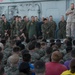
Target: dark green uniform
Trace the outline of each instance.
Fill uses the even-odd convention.
[[[29,22],[28,20],[28,22],[24,21],[23,22],[23,27],[22,25],[23,32],[28,39],[28,26],[27,26]]]
[[[36,22],[35,21],[33,22],[28,23],[28,33],[29,39],[32,38],[32,37],[37,35],[36,32],[37,34],[36,26]]]
[[[60,21],[58,25],[59,29],[59,38],[62,39],[66,37],[66,21],[62,21],[64,22]]]

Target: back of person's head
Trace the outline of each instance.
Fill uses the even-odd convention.
[[[28,53],[22,55],[23,61],[28,62],[30,62],[31,58],[31,55]]]
[[[19,67],[19,72],[23,73],[27,75],[30,75],[30,68],[29,63],[25,62],[22,62]]]
[[[72,42],[72,37],[67,37],[68,41]]]
[[[4,67],[0,65],[0,75],[4,75]]]
[[[21,51],[22,57],[24,54],[28,54],[29,52],[29,50],[25,49]]]
[[[53,53],[52,52],[52,48],[51,47],[47,47],[46,49],[46,53],[49,54]]]
[[[28,75],[20,72],[17,74],[15,75]]]
[[[71,41],[67,41],[66,46],[72,46],[72,42]]]
[[[72,59],[70,63],[70,65],[71,73],[75,73],[75,59]]]
[[[19,58],[20,57],[16,54],[11,55],[8,59],[9,61],[9,63],[13,65],[18,64]]]
[[[59,49],[61,46],[61,41],[62,40],[58,39],[56,40],[56,44],[58,47]]]
[[[7,40],[3,39],[2,38],[1,42],[5,47],[6,42],[6,41]]]
[[[31,42],[32,43],[29,43],[28,49],[30,50],[34,50],[35,48],[35,44]]]
[[[51,43],[50,46],[51,48],[54,44],[55,46],[55,43]]]
[[[20,47],[17,46],[13,48],[13,52],[16,53],[20,51]]]
[[[46,39],[42,39],[42,42],[46,42]]]
[[[45,62],[43,61],[39,60],[34,63],[35,71],[36,74],[45,73]]]
[[[3,54],[4,53],[0,52],[0,64],[3,58]]]
[[[66,49],[67,54],[68,53],[72,51],[72,46],[68,46]]]
[[[57,62],[59,62],[62,58],[62,53],[61,53],[58,51],[54,51],[51,56],[52,61]]]
[[[50,39],[50,43],[54,43],[56,41],[53,39],[54,38]]]
[[[20,44],[20,46],[19,44],[20,50],[24,50],[25,49],[25,45],[24,44]]]
[[[35,48],[41,48],[41,44],[38,42],[35,44]]]
[[[2,52],[2,48],[0,46],[0,52]]]
[[[18,47],[21,43],[21,40],[16,40],[16,44]]]
[[[61,40],[59,38],[58,40],[57,38],[56,43],[60,43],[59,42],[61,43]]]
[[[75,40],[73,40],[73,45],[75,45]]]
[[[75,49],[71,51],[71,54],[72,58],[75,58]]]

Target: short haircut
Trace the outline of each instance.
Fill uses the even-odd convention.
[[[37,73],[44,73],[45,71],[45,62],[41,60],[37,60],[34,64],[36,74]]]
[[[54,43],[56,41],[53,39],[54,38],[50,39],[50,43]]]
[[[51,43],[50,46],[51,48],[53,45],[57,45],[55,43]]]
[[[68,46],[66,49],[67,54],[68,53],[72,51],[72,46]]]
[[[41,44],[39,42],[35,44],[36,49],[37,48],[41,48]]]
[[[2,14],[2,16],[5,16],[5,14]]]
[[[72,42],[71,41],[67,41],[66,45],[68,46],[72,46]]]
[[[31,50],[35,49],[35,44],[33,43],[29,43],[28,49]]]
[[[31,58],[31,55],[28,53],[22,55],[23,59],[23,61],[28,62],[30,62]]]
[[[72,41],[72,37],[67,37],[67,38],[71,43]]]
[[[3,75],[4,73],[4,67],[0,65],[0,75]]]
[[[29,52],[29,50],[25,49],[21,51],[23,57],[24,54],[28,54]]]
[[[53,17],[51,14],[49,17]]]
[[[19,52],[20,50],[21,49],[17,46],[13,48],[13,52]]]
[[[28,75],[20,72],[17,74],[15,75]]]
[[[58,51],[54,51],[51,56],[51,59],[56,62],[59,62],[62,58],[62,53],[61,53]]]
[[[72,59],[70,63],[70,65],[71,73],[75,73],[75,59]]]
[[[71,51],[71,55],[74,59],[75,58],[75,49]]]
[[[3,58],[3,54],[4,53],[0,52],[0,62],[1,62]]]
[[[51,47],[47,47],[46,49],[46,53],[49,54],[53,53],[52,52],[52,48]]]
[[[20,44],[19,46],[21,50],[24,50],[25,49],[25,45],[24,44]]]
[[[30,66],[28,62],[22,62],[19,67],[19,72],[29,75],[30,73]]]

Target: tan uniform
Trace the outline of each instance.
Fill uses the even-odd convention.
[[[74,12],[70,14],[69,14],[67,19],[66,32],[66,36],[69,37],[74,37],[75,39],[75,9],[71,10],[71,9],[72,8],[68,9],[66,13],[70,12]]]

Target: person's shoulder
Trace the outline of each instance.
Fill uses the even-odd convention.
[[[71,60],[68,60],[64,62],[64,64],[69,63],[70,63]]]
[[[65,71],[60,75],[72,75],[70,71],[71,70],[67,70]]]

